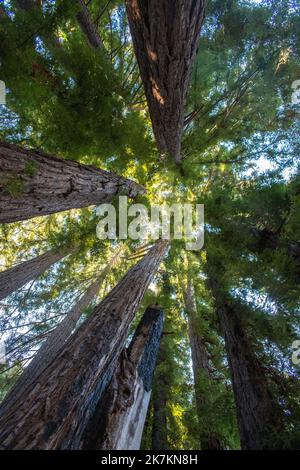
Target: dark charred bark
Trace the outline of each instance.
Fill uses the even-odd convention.
[[[206,0],[126,0],[126,8],[133,41],[147,100],[154,133],[159,151],[163,154],[170,154],[178,163],[181,158],[181,139],[184,122],[184,107],[193,64],[196,56],[199,42],[200,31],[204,18]]]
[[[77,20],[82,30],[86,37],[88,42],[93,49],[103,49],[104,47],[102,40],[98,31],[92,19],[88,8],[83,0],[78,0],[79,5],[80,9],[77,15]]]
[[[4,271],[0,272],[0,300],[6,297],[10,294],[41,275],[45,271],[55,263],[68,254],[71,250],[65,247],[63,248],[51,250],[33,259],[24,262]]]
[[[0,407],[0,448],[23,449],[81,449],[83,444],[83,436],[114,370],[116,362],[124,347],[130,325],[143,298],[144,294],[156,271],[167,249],[167,243],[159,240],[151,249],[144,259],[131,268],[120,282],[94,310],[92,314],[72,336],[54,361],[40,374],[38,383],[25,389],[24,394],[25,399],[1,413]]]
[[[165,362],[164,355],[164,346],[162,343],[158,358],[157,369],[155,373],[154,379],[152,401],[153,408],[152,429],[152,450],[169,450],[167,435],[168,437],[167,426],[167,406],[169,386],[166,374],[162,371],[160,366]]]
[[[90,430],[87,434],[85,447],[92,449],[111,450],[139,450],[151,393],[152,381],[163,328],[163,311],[158,307],[148,307],[139,324],[129,348],[123,351],[120,358],[111,382],[104,394],[100,404],[91,423]]]
[[[187,288],[184,292],[184,296],[185,306],[188,318],[188,331],[191,350],[193,372],[196,403],[199,423],[201,425],[202,416],[206,406],[208,397],[204,396],[199,387],[199,381],[200,377],[205,377],[208,381],[212,381],[210,359],[205,342],[205,338],[198,333],[196,326],[196,321],[197,315],[195,303],[194,291],[191,279],[188,278]],[[204,432],[201,428],[199,438],[201,450],[222,450],[222,445],[221,440],[214,429],[206,429]]]
[[[265,371],[262,366],[254,351],[252,342],[248,336],[242,320],[239,316],[235,306],[223,295],[220,286],[216,280],[210,274],[209,279],[209,286],[214,296],[218,316],[222,333],[224,337],[228,360],[231,373],[233,389],[237,412],[237,418],[239,429],[242,449],[271,449],[274,445],[274,438],[280,430],[278,418],[278,406],[274,401],[269,389],[269,386]]]
[[[79,208],[111,201],[116,195],[125,194],[132,198],[144,193],[144,188],[134,182],[89,165],[83,165],[73,161],[61,159],[57,157],[44,154],[40,152],[22,149],[12,144],[0,142],[0,223],[18,221],[75,208]]]

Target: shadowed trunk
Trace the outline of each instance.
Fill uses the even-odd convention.
[[[197,318],[194,290],[190,277],[188,275],[187,289],[183,292],[185,305],[188,318],[188,331],[191,350],[193,374],[194,378],[194,383],[196,403],[198,418],[200,426],[200,434],[199,438],[201,450],[221,450],[222,446],[220,438],[214,430],[215,429],[209,429],[207,425],[205,426],[206,430],[201,429],[201,424],[203,416],[209,397],[203,395],[202,391],[199,388],[199,379],[204,376],[207,381],[212,381],[211,372],[210,359],[205,342],[205,340],[199,333],[196,328]]]
[[[73,250],[69,248],[64,247],[57,249],[51,250],[37,257],[19,264],[0,273],[0,300],[6,297],[29,282],[37,278],[55,263],[63,258]]]
[[[266,249],[275,250],[281,248],[285,248],[292,261],[298,266],[300,267],[300,243],[296,241],[290,241],[280,240],[280,236],[270,230],[266,229],[259,229],[255,227],[251,227],[250,231],[257,241],[257,245],[252,248],[257,251],[262,251]]]
[[[77,20],[90,45],[94,49],[103,49],[104,47],[102,40],[98,31],[92,19],[88,8],[83,0],[78,0],[79,6],[80,6],[80,10],[77,15]]]
[[[99,407],[96,411],[95,418],[90,427],[91,433],[87,438],[85,447],[92,449],[111,450],[139,450],[151,393],[152,382],[163,326],[163,312],[158,306],[147,308],[139,324],[129,347],[123,350],[111,382],[104,394]]]
[[[130,325],[143,298],[144,294],[161,262],[167,248],[167,242],[159,240],[143,259],[130,269],[120,282],[94,310],[92,314],[72,336],[54,361],[40,375],[38,384],[24,389],[24,400],[0,415],[0,448],[23,449],[81,449],[83,444],[83,436],[102,394],[110,380],[128,335]]]
[[[167,437],[168,436],[167,429],[167,403],[169,386],[165,371],[160,367],[165,363],[164,354],[164,346],[162,342],[158,357],[157,368],[154,378],[152,400],[153,409],[152,428],[152,443],[151,450],[167,450],[169,449]]]
[[[225,297],[218,282],[210,274],[209,279],[209,283],[215,302],[218,316],[222,333],[224,337],[228,360],[230,368],[233,388],[237,412],[237,418],[239,429],[242,449],[268,449],[274,447],[274,436],[280,431],[278,428],[278,408],[270,393],[265,372],[253,350],[253,345],[245,330],[242,320],[239,316],[234,306]]]
[[[73,161],[61,159],[51,155],[46,155],[40,152],[22,149],[16,145],[0,142],[0,223],[18,221],[75,208],[79,208],[111,201],[117,195],[123,194],[133,198],[145,192],[141,186],[134,182],[89,165],[82,165]]]
[[[178,163],[181,158],[181,139],[184,122],[184,107],[193,64],[196,56],[199,42],[200,31],[204,18],[205,0],[126,0],[126,9],[133,41],[147,100],[154,133],[159,151],[163,154],[170,154]]]

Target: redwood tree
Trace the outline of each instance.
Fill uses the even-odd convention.
[[[4,271],[0,272],[0,300],[6,297],[10,294],[23,286],[27,283],[35,279],[45,271],[68,254],[72,249],[68,247],[63,247],[51,250],[41,255],[17,265]]]
[[[120,450],[139,450],[147,411],[151,394],[152,378],[156,363],[162,333],[164,318],[163,312],[159,306],[150,306],[146,310],[136,330],[133,338],[128,348],[123,351],[120,357],[111,382],[104,394],[99,407],[96,411],[95,418],[90,427],[90,433],[87,437],[85,447],[107,450],[111,449]]]
[[[133,198],[144,193],[144,188],[136,183],[112,173],[102,170],[90,165],[83,165],[73,161],[61,159],[55,156],[45,154],[37,151],[27,150],[11,144],[0,142],[0,223],[18,221],[75,208],[79,208],[111,201],[116,195],[123,194]]]
[[[181,139],[184,122],[184,107],[193,64],[198,50],[200,31],[204,18],[206,0],[126,0],[127,14],[136,55],[139,66],[147,100],[154,133],[159,151],[163,154],[170,154],[178,164],[181,159]]]
[[[0,445],[5,448],[18,449],[80,449],[83,445],[85,432],[103,392],[112,376],[116,363],[127,338],[129,328],[145,292],[165,254],[167,246],[165,241],[159,240],[143,259],[130,269],[120,282],[94,310],[88,319],[67,342],[64,348],[53,362],[40,374],[38,383],[29,385],[24,391],[24,398],[16,405],[14,401],[9,406],[10,396],[9,394],[0,409]]]

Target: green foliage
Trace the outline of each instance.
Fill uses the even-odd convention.
[[[299,367],[291,363],[291,343],[299,336],[300,256],[296,249],[300,241],[300,182],[297,164],[300,148],[299,106],[291,105],[292,81],[300,79],[299,2],[274,1],[212,0],[208,2],[208,9],[186,104],[186,124],[183,137],[183,159],[180,165],[158,156],[123,4],[120,0],[94,0],[87,5],[104,44],[105,51],[91,48],[76,19],[78,3],[68,0],[47,1],[31,12],[19,10],[15,1],[5,1],[0,11],[0,74],[7,86],[7,107],[1,106],[0,130],[2,139],[101,167],[137,181],[146,186],[147,194],[136,201],[146,204],[204,203],[206,224],[205,247],[200,253],[185,253],[184,241],[173,241],[167,257],[145,297],[132,327],[132,332],[146,306],[153,303],[162,304],[166,317],[162,346],[163,356],[155,375],[164,374],[167,399],[167,436],[170,449],[198,449],[200,437],[211,432],[218,434],[225,449],[240,448],[229,366],[211,292],[206,285],[207,251],[214,260],[214,272],[224,296],[234,303],[252,342],[254,351],[264,366],[272,392],[284,412],[285,420],[276,443],[278,448],[295,448],[299,439]],[[120,244],[97,240],[96,234],[97,217],[92,207],[0,226],[0,263],[3,270],[59,246],[77,246],[76,250],[37,279],[1,302],[0,333],[7,343],[8,363],[0,372],[0,401],[4,397],[24,367],[53,328],[57,325],[112,257]],[[188,332],[188,314],[183,295],[189,274],[195,290],[194,328],[204,341],[210,359],[211,375],[201,373],[194,382]],[[95,303],[105,296],[137,260],[128,259],[140,245],[128,239],[122,262],[107,274]],[[18,174],[0,182],[3,190],[14,198],[22,194],[22,182]],[[142,446],[150,450],[153,412],[151,405]],[[196,395],[206,398],[201,416],[197,412]],[[23,170],[27,177],[33,177],[37,168],[30,164]],[[84,313],[82,321],[92,312],[91,305]]]

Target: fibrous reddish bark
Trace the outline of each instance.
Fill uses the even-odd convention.
[[[91,435],[86,443],[86,447],[104,450],[139,450],[146,416],[151,393],[152,379],[161,338],[163,326],[163,311],[158,307],[154,306],[147,308],[140,322],[129,347],[123,351],[120,358],[111,382],[104,394],[99,408],[95,414],[95,420],[91,424]]]
[[[94,49],[103,49],[104,47],[102,40],[98,31],[92,19],[89,11],[84,1],[85,0],[78,0],[79,5],[80,9],[77,15],[77,20],[90,45]]]
[[[124,346],[130,325],[149,285],[167,249],[167,243],[159,240],[141,261],[131,268],[119,283],[96,308],[84,324],[73,334],[55,360],[40,374],[38,383],[23,390],[25,399],[1,413],[0,406],[0,448],[23,449],[80,449],[83,445],[85,432],[94,413],[101,396],[113,374],[116,362]]]
[[[233,389],[237,412],[237,418],[239,429],[242,449],[255,450],[272,448],[275,434],[279,432],[278,425],[279,421],[278,407],[273,400],[270,392],[266,375],[259,360],[255,354],[252,343],[246,332],[244,325],[235,308],[224,296],[217,280],[210,276],[209,279],[209,285],[212,291],[215,301],[218,316],[222,333],[224,337],[228,360],[231,373]]]
[[[147,100],[154,133],[159,151],[163,154],[170,154],[178,163],[181,158],[181,139],[184,122],[184,107],[193,64],[198,50],[200,31],[204,18],[206,0],[126,0],[127,13],[133,41]]]
[[[55,263],[68,254],[72,250],[66,247],[62,247],[62,248],[51,250],[37,257],[19,264],[7,270],[0,272],[0,300],[4,298],[29,282],[35,279]]]
[[[11,144],[0,142],[0,223],[18,221],[75,208],[79,208],[111,201],[116,195],[123,194],[133,198],[145,192],[144,188],[133,181],[120,177],[113,173],[108,172],[89,165],[83,165],[73,161],[62,159],[36,151],[26,150]]]

